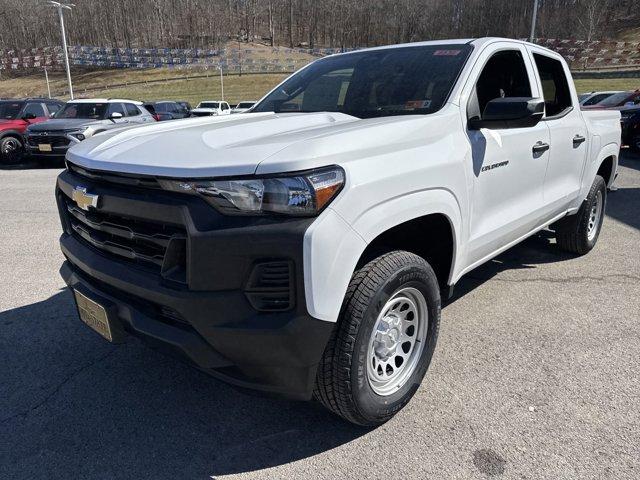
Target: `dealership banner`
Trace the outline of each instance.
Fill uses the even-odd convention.
[[[141,48],[120,48],[93,46],[69,46],[69,56],[71,65],[78,66],[120,68],[156,68],[160,67],[179,68],[197,67],[212,68],[221,68],[225,71],[267,72],[292,71],[309,62],[309,58],[295,58],[295,55],[302,54],[319,57],[356,49],[321,48],[314,49],[275,47],[267,47],[256,49],[241,48],[213,49]],[[535,39],[536,43],[562,54],[573,68],[582,68],[612,66],[640,66],[640,43],[601,41],[590,41],[563,39]],[[62,47],[44,47],[35,49],[23,50],[0,49],[0,70],[18,70],[48,67],[61,67],[64,63]],[[264,57],[266,52],[269,59],[253,57]]]

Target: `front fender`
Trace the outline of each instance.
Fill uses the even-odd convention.
[[[305,294],[307,309],[312,316],[325,321],[336,322],[338,318],[343,299],[356,266],[367,245],[384,232],[407,221],[433,214],[442,214],[448,218],[451,225],[454,242],[453,255],[453,267],[450,274],[450,280],[459,268],[460,236],[462,221],[459,205],[452,193],[443,189],[431,189],[413,192],[375,204],[363,212],[350,224],[337,212],[329,208],[308,228],[304,238],[304,262]]]

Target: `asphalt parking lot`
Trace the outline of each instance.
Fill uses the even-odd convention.
[[[596,249],[586,257],[576,258],[559,252],[546,233],[539,234],[468,275],[459,285],[455,299],[444,308],[440,339],[431,369],[411,404],[390,422],[374,431],[351,426],[312,404],[294,403],[248,396],[148,348],[135,340],[114,347],[80,323],[57,271],[62,259],[57,244],[59,226],[53,198],[54,179],[59,170],[27,166],[0,171],[0,479],[84,479],[329,478],[425,478],[632,479],[640,475],[640,157],[624,154],[616,191],[610,194],[603,231]]]

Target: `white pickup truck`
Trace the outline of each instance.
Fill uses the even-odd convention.
[[[568,67],[559,54],[532,44],[497,38],[416,43],[363,50],[319,59],[285,80],[262,99],[249,114],[181,120],[104,133],[76,145],[67,153],[67,168],[58,178],[56,194],[63,225],[61,244],[66,260],[60,272],[72,291],[82,320],[112,342],[131,334],[179,355],[207,373],[241,387],[301,400],[316,399],[343,418],[363,426],[383,423],[406,405],[424,378],[436,345],[442,300],[465,273],[542,229],[550,228],[560,248],[581,256],[594,248],[602,225],[608,188],[616,178],[620,141],[619,112],[581,111]]]

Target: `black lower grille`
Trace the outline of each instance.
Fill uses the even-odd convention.
[[[186,238],[186,232],[182,229],[148,221],[142,221],[129,217],[107,213],[97,210],[85,211],[81,209],[66,195],[62,195],[67,218],[71,234],[81,241],[106,254],[140,264],[161,272],[165,261],[165,255],[170,244],[186,247],[186,242],[175,242]],[[175,262],[175,258],[184,258],[174,252],[171,256],[171,262]],[[174,271],[176,265],[170,265]]]
[[[30,135],[27,139],[29,145],[36,147],[41,144],[48,144],[54,147],[61,147],[70,145],[70,140],[66,136],[58,135]]]

